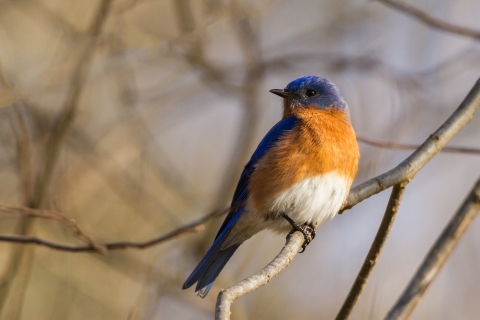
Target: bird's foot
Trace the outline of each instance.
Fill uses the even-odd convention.
[[[314,227],[313,223],[311,223],[306,226],[310,229],[311,239],[312,241],[315,238],[316,234],[315,225]]]
[[[303,234],[304,238],[304,242],[302,246],[302,251],[300,251],[300,253],[304,252],[309,243],[314,239],[316,234],[315,229],[312,223],[303,225],[300,225],[287,215],[287,214],[283,213],[282,215],[290,224],[293,227],[292,231],[288,234],[291,234],[297,231],[301,232]]]

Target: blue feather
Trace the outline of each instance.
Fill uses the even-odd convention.
[[[251,174],[255,169],[255,165],[280,139],[286,132],[293,129],[298,120],[295,116],[291,116],[280,121],[270,130],[260,143],[251,157],[250,160],[244,168],[234,194],[230,211],[219,230],[214,242],[205,255],[183,285],[183,289],[188,288],[197,282],[196,290],[197,294],[203,298],[207,295],[215,280],[224,267],[241,243],[235,244],[227,248],[222,248],[232,228],[238,220],[245,209],[244,204],[248,196],[248,184]]]
[[[231,204],[231,209],[219,230],[217,238],[236,211],[241,207],[248,196],[248,185],[250,177],[255,168],[255,164],[279,141],[286,131],[289,131],[293,129],[298,120],[295,116],[290,116],[280,121],[272,127],[259,144],[244,168],[236,188]]]

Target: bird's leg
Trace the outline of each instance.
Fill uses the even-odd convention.
[[[307,246],[315,236],[315,230],[312,224],[304,225],[302,226],[297,223],[285,213],[282,213],[282,217],[286,219],[290,224],[293,228],[290,234],[296,231],[300,231],[303,234],[304,238],[304,242],[302,246],[302,250],[300,253],[304,252]]]

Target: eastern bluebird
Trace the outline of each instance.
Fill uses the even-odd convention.
[[[311,241],[308,230],[314,238],[314,228],[328,218],[333,217],[340,209],[348,194],[358,168],[359,150],[354,131],[350,123],[348,106],[333,83],[324,78],[314,75],[299,78],[289,83],[285,89],[272,89],[271,92],[283,98],[283,117],[264,137],[244,168],[233,197],[230,210],[218,232],[213,244],[183,285],[184,290],[196,283],[196,294],[203,298],[207,295],[218,275],[239,246],[245,241],[260,231],[267,228],[279,233],[301,231],[305,238],[304,248]]]

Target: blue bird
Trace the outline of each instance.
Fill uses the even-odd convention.
[[[299,78],[289,83],[285,89],[273,89],[269,91],[283,98],[283,118],[274,125],[262,140],[245,166],[235,191],[229,212],[220,228],[212,245],[183,285],[183,289],[189,288],[196,283],[196,294],[203,298],[207,295],[217,277],[236,250],[243,242],[262,230],[267,229],[284,234],[294,231],[301,231],[305,238],[303,250],[314,237],[315,227],[338,212],[347,196],[358,168],[359,150],[354,130],[350,123],[348,106],[333,83],[319,76],[312,75]]]

